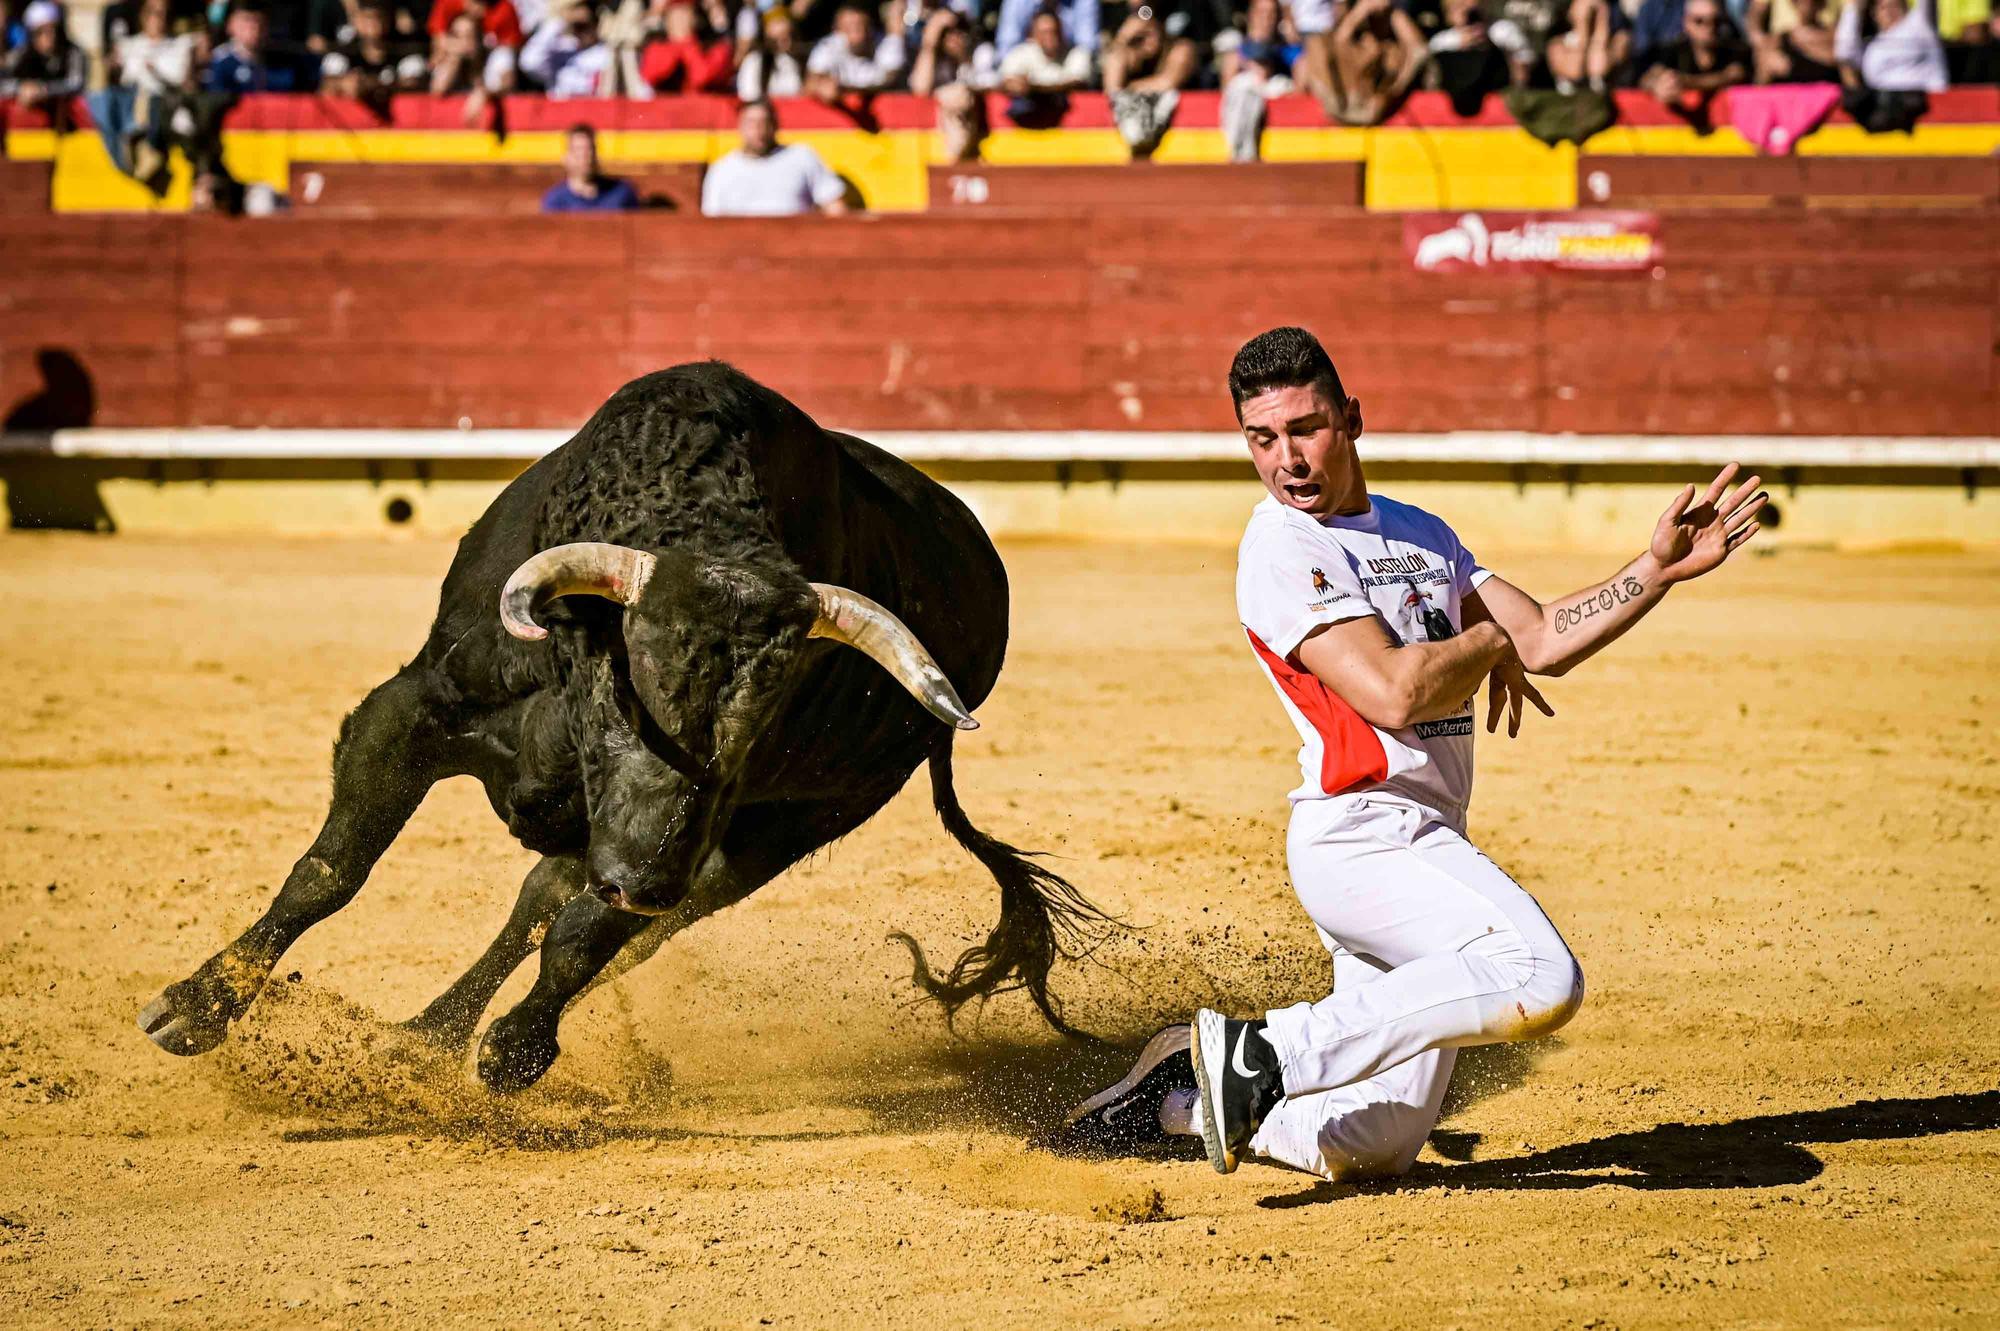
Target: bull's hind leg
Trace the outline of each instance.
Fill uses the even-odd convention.
[[[560,911],[583,892],[585,881],[584,861],[574,856],[546,856],[529,872],[506,924],[474,965],[423,1011],[406,1024],[406,1028],[445,1048],[460,1049],[468,1042],[486,1006],[511,974],[535,949]]]
[[[562,909],[541,947],[541,972],[529,994],[515,1007],[492,1023],[479,1045],[478,1076],[494,1091],[520,1090],[538,1080],[559,1054],[558,1027],[566,1008],[598,983],[607,982],[648,958],[676,933],[749,895],[798,860],[860,825],[894,794],[894,786],[839,803],[785,802],[753,806],[736,811],[721,848],[710,856],[686,897],[668,912],[649,917],[618,910],[589,895],[579,896]]]
[[[229,1024],[247,1009],[281,956],[306,930],[344,906],[360,888],[374,864],[404,826],[436,778],[433,726],[419,680],[407,673],[397,675],[372,691],[344,722],[334,751],[332,803],[323,827],[308,852],[297,861],[271,907],[245,932],[186,979],[170,986],[140,1012],[139,1026],[162,1049],[185,1056],[207,1052],[224,1040]]]

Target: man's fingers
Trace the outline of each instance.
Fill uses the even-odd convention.
[[[1707,504],[1715,504],[1739,470],[1738,463],[1732,462],[1723,467],[1709,486],[1703,497],[1703,502]]]
[[[1693,500],[1696,488],[1692,483],[1683,488],[1670,504],[1663,517],[1664,523],[1671,525],[1679,522]]]
[[[1505,686],[1497,675],[1490,679],[1488,698],[1489,702],[1486,728],[1489,734],[1496,732],[1505,696]]]
[[[1509,739],[1517,737],[1520,729],[1523,705],[1523,699],[1520,691],[1516,689],[1511,693],[1509,705],[1508,726]]]
[[[1741,484],[1730,488],[1722,497],[1718,504],[1718,511],[1726,516],[1742,505],[1746,503],[1758,492],[1757,488],[1761,481],[1761,476],[1753,475]]]
[[[1768,503],[1768,494],[1758,493],[1727,516],[1725,527],[1731,534],[1753,519]]]
[[[1729,534],[1727,538],[1726,551],[1733,551],[1749,541],[1760,529],[1760,523],[1753,521],[1747,525]]]
[[[1552,707],[1532,684],[1524,684],[1523,688],[1525,695],[1545,716],[1553,718],[1556,714]]]

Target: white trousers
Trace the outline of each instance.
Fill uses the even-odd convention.
[[[1294,808],[1287,845],[1294,890],[1334,957],[1335,992],[1316,1003],[1301,1003],[1267,1013],[1267,1037],[1280,1055],[1287,1098],[1272,1111],[1250,1144],[1255,1153],[1337,1180],[1396,1175],[1408,1170],[1434,1126],[1458,1047],[1532,1038],[1556,1030],[1575,1013],[1584,995],[1581,971],[1562,938],[1532,897],[1438,813],[1400,798],[1370,795],[1301,802]]]

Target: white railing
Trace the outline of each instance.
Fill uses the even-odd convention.
[[[1772,436],[1709,436],[1687,437],[1534,434],[1518,432],[1457,432],[1437,434],[1368,434],[1359,451],[1370,462],[1573,466],[1718,464],[1736,459],[1766,467],[1966,469],[2000,467],[2000,439],[1931,437],[1875,438]],[[112,460],[273,461],[291,460],[440,461],[535,460],[570,437],[562,430],[273,430],[87,428],[0,436],[0,455]],[[1231,433],[1085,431],[936,433],[884,431],[863,436],[910,462],[1230,462],[1244,460],[1243,441]]]

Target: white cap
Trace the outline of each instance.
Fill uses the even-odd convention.
[[[51,0],[35,0],[27,6],[23,14],[23,25],[27,30],[32,31],[44,26],[61,24],[62,17],[59,5]]]

